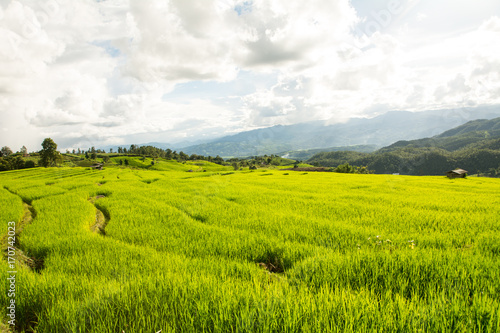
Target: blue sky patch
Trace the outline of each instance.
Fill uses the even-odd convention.
[[[105,41],[96,41],[92,43],[92,44],[102,48],[112,57],[115,58],[120,56],[121,55],[121,51],[113,46],[111,45],[111,41],[107,40]]]
[[[242,3],[244,4],[240,4],[236,6],[235,6],[234,10],[241,16],[241,15],[250,13],[252,10],[253,1],[246,1]]]

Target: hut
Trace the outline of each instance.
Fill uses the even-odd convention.
[[[95,170],[102,170],[103,168],[103,164],[97,163],[92,165],[89,167]]]
[[[467,175],[468,171],[461,169],[456,169],[447,172],[446,175],[449,178],[465,178]]]

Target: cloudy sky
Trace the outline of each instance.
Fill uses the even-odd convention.
[[[483,105],[500,104],[500,0],[248,0],[0,0],[0,146],[8,145],[15,151],[25,144],[30,151],[39,150],[42,138],[51,137],[63,148],[71,148],[153,142],[174,142],[205,139],[250,129],[322,119],[337,122],[353,117],[370,117],[392,110],[421,110]]]

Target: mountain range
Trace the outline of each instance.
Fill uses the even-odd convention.
[[[365,166],[376,173],[397,173],[415,175],[440,175],[449,170],[459,167],[473,173],[487,173],[495,176],[500,170],[500,117],[492,119],[485,119],[470,121],[433,137],[407,141],[402,140],[371,153],[366,153],[350,151],[324,152],[315,155],[306,162],[320,166],[335,167],[341,164],[348,163],[352,165]]]
[[[315,149],[320,151],[337,150],[353,150],[351,146],[363,146],[364,151],[374,150],[401,140],[411,140],[434,136],[461,125],[471,120],[478,119],[490,119],[500,116],[500,106],[489,106],[487,107],[435,110],[419,112],[393,111],[371,118],[354,118],[342,123],[331,123],[331,121],[316,121],[291,125],[280,125],[267,128],[253,130],[219,138],[205,143],[182,147],[174,147],[189,155],[194,154],[227,157],[236,157],[257,156],[267,154],[287,154],[291,158],[306,158],[312,154],[301,155],[301,151]]]
[[[379,150],[379,152],[389,152],[404,148],[429,148],[431,147],[443,149],[450,152],[473,147],[480,149],[500,149],[496,144],[500,138],[500,118],[495,118],[490,120],[482,119],[467,122],[466,124],[451,129],[433,137],[409,141],[399,141],[393,144]]]

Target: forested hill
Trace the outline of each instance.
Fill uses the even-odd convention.
[[[468,170],[470,174],[485,173],[496,175],[500,168],[500,117],[490,120],[474,120],[430,138],[407,141],[400,141],[372,153],[346,152],[325,152],[314,155],[308,162],[317,165],[334,167],[340,164],[348,163],[352,165],[365,166],[377,173],[397,173],[415,175],[441,175],[451,169],[458,167]]]
[[[397,150],[403,148],[411,148],[434,147],[444,149],[448,151],[454,151],[470,147],[485,149],[499,149],[496,143],[500,137],[500,117],[489,120],[478,120],[470,121],[463,125],[454,128],[434,137],[408,141],[399,141],[389,146],[380,149],[379,152],[387,152]]]
[[[463,125],[456,127],[441,134],[436,137],[441,138],[473,133],[482,133],[493,136],[500,137],[500,117],[488,120],[484,119],[470,121]]]

